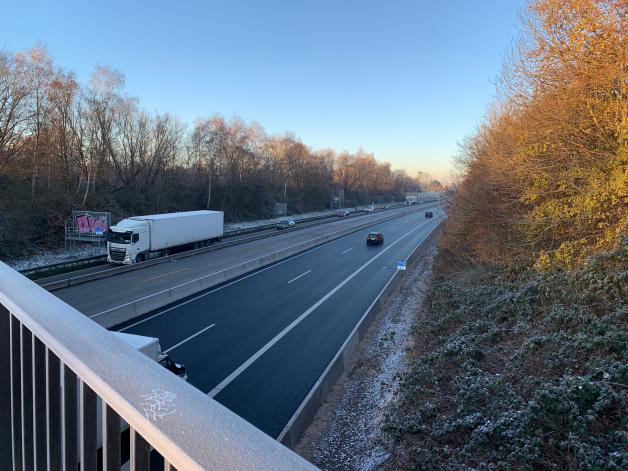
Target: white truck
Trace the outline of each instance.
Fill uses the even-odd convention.
[[[140,351],[153,360],[159,363],[167,369],[183,379],[187,380],[186,370],[184,365],[174,362],[166,353],[162,353],[160,344],[158,338],[142,336],[134,334],[130,334],[121,332],[112,332],[136,350]]]
[[[111,331],[111,333],[115,335],[136,350],[140,351],[146,355],[151,359],[157,362],[182,378],[187,381],[186,371],[184,366],[173,362],[167,354],[162,353],[158,338],[142,336],[138,335]],[[103,443],[102,436],[102,400],[98,396],[97,401],[96,433],[97,447],[100,449]],[[128,433],[128,425],[125,420],[120,419],[120,425],[123,439]],[[77,445],[75,449],[77,450],[77,460],[81,460],[78,454],[79,446],[79,437],[77,437]],[[78,422],[80,415],[77,403],[77,410],[76,414],[77,420],[77,430],[79,426]],[[122,470],[128,470],[129,466],[125,463],[119,468]],[[80,385],[77,383],[77,397],[80,397]],[[128,455],[123,455],[124,460],[128,459]]]
[[[417,204],[418,200],[418,197],[416,196],[406,196],[405,199],[405,204],[408,205],[412,205]]]
[[[201,210],[194,211],[131,217],[123,220],[110,228],[107,234],[107,259],[109,263],[128,264],[138,262],[184,250],[203,247],[220,240],[223,235],[223,226],[224,214],[220,211]]]

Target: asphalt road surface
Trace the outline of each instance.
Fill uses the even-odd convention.
[[[169,353],[173,359],[186,365],[189,382],[273,437],[277,437],[359,320],[396,270],[396,261],[405,259],[436,226],[443,214],[434,207],[434,218],[426,219],[423,212],[410,214],[349,235],[151,313],[121,326],[117,330],[159,338],[163,351]],[[366,237],[369,231],[382,231],[386,240],[382,246],[366,246]]]
[[[415,209],[411,207],[385,211],[354,218],[340,218],[334,222],[283,233],[278,235],[187,257],[126,272],[53,291],[53,294],[90,317],[113,308],[170,288],[266,255],[290,246],[306,242],[325,235],[372,221],[405,213]]]

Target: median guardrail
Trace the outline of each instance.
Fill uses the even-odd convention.
[[[102,255],[76,259],[19,271],[24,275],[36,281],[41,285],[51,290],[69,286],[69,284],[64,284],[65,279],[54,282],[46,282],[46,274],[61,275],[65,273],[71,275],[73,271],[83,268],[107,265],[107,255]],[[248,234],[268,231],[272,232],[256,238],[246,238],[235,241],[222,242],[210,248],[213,250],[266,237],[276,235],[275,230],[276,224],[270,224],[253,226],[249,228],[227,231],[223,234],[223,239],[228,239]],[[300,219],[295,227],[284,231],[297,230],[313,226],[313,222],[333,220],[337,218],[337,213],[329,214]],[[88,277],[93,274],[70,276],[66,280],[74,279],[72,284],[78,284],[84,275],[87,282],[97,278]],[[110,276],[114,272],[108,271],[119,269],[124,267],[103,268],[102,272],[106,272],[106,276]],[[171,259],[167,257],[160,257],[152,260],[158,260],[160,264]],[[357,210],[352,213],[350,217],[355,217],[366,213]],[[150,266],[143,262],[132,266],[139,268]],[[391,205],[389,209],[400,208],[403,204]],[[192,251],[185,251],[179,253],[187,253]]]
[[[106,327],[111,327],[128,321],[159,308],[197,293],[221,284],[258,269],[272,264],[320,245],[359,231],[367,227],[411,214],[420,211],[420,207],[410,211],[398,213],[389,217],[367,222],[360,225],[338,231],[287,247],[277,251],[207,275],[126,303],[90,316],[93,320]]]
[[[265,238],[303,229],[309,227],[320,225],[325,223],[319,221],[305,225],[297,225],[292,228],[256,235],[242,239],[230,241],[226,241],[207,247],[190,250],[129,265],[116,266],[96,272],[65,278],[61,280],[40,284],[50,291],[66,288],[75,285],[132,271],[159,264],[166,263],[199,254],[213,251]]]

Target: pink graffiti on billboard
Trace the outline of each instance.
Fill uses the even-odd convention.
[[[93,233],[100,232],[101,229],[104,234],[108,229],[108,218],[104,215],[95,215],[82,213],[75,216],[75,224],[77,229],[79,233]]]

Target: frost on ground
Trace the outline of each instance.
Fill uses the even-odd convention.
[[[39,267],[93,256],[106,254],[106,249],[104,245],[80,244],[67,249],[49,250],[42,250],[34,254],[26,257],[3,261],[16,270],[21,271]],[[274,224],[279,218],[273,218],[250,221],[229,223],[225,224],[224,229],[226,232],[260,226]],[[312,212],[289,216],[288,217],[297,221],[303,219],[313,217],[328,215],[337,211],[335,210],[326,210],[324,211]]]
[[[281,219],[292,219],[296,221],[307,218],[327,215],[337,211],[326,210],[315,212],[305,213],[297,215],[283,216],[275,217],[277,218],[255,220],[238,222],[227,223],[223,226],[225,231],[231,231],[251,228],[254,227],[274,224]]]
[[[422,248],[413,269],[407,271],[404,276],[402,293],[393,297],[383,311],[378,315],[362,343],[351,368],[339,379],[332,392],[297,446],[296,452],[326,471],[365,471],[385,469],[390,457],[384,446],[381,428],[384,410],[397,393],[398,375],[404,370],[407,350],[411,345],[411,327],[421,304],[430,278],[432,261],[436,251],[436,242],[432,241]]]
[[[50,265],[67,261],[73,260],[106,254],[106,249],[104,244],[99,246],[94,244],[83,244],[71,247],[66,250],[62,249],[42,251],[28,257],[14,260],[6,261],[7,264],[16,270],[21,271],[43,266]]]
[[[296,221],[313,217],[324,216],[336,213],[339,210],[336,209],[332,210],[325,210],[321,211],[304,213],[296,215],[280,216],[269,219],[262,219],[249,221],[226,223],[223,230],[228,231],[247,229],[252,227],[275,224],[278,220],[285,219],[292,219]],[[347,208],[345,209],[355,210],[364,208],[367,206],[361,206],[354,208]]]

